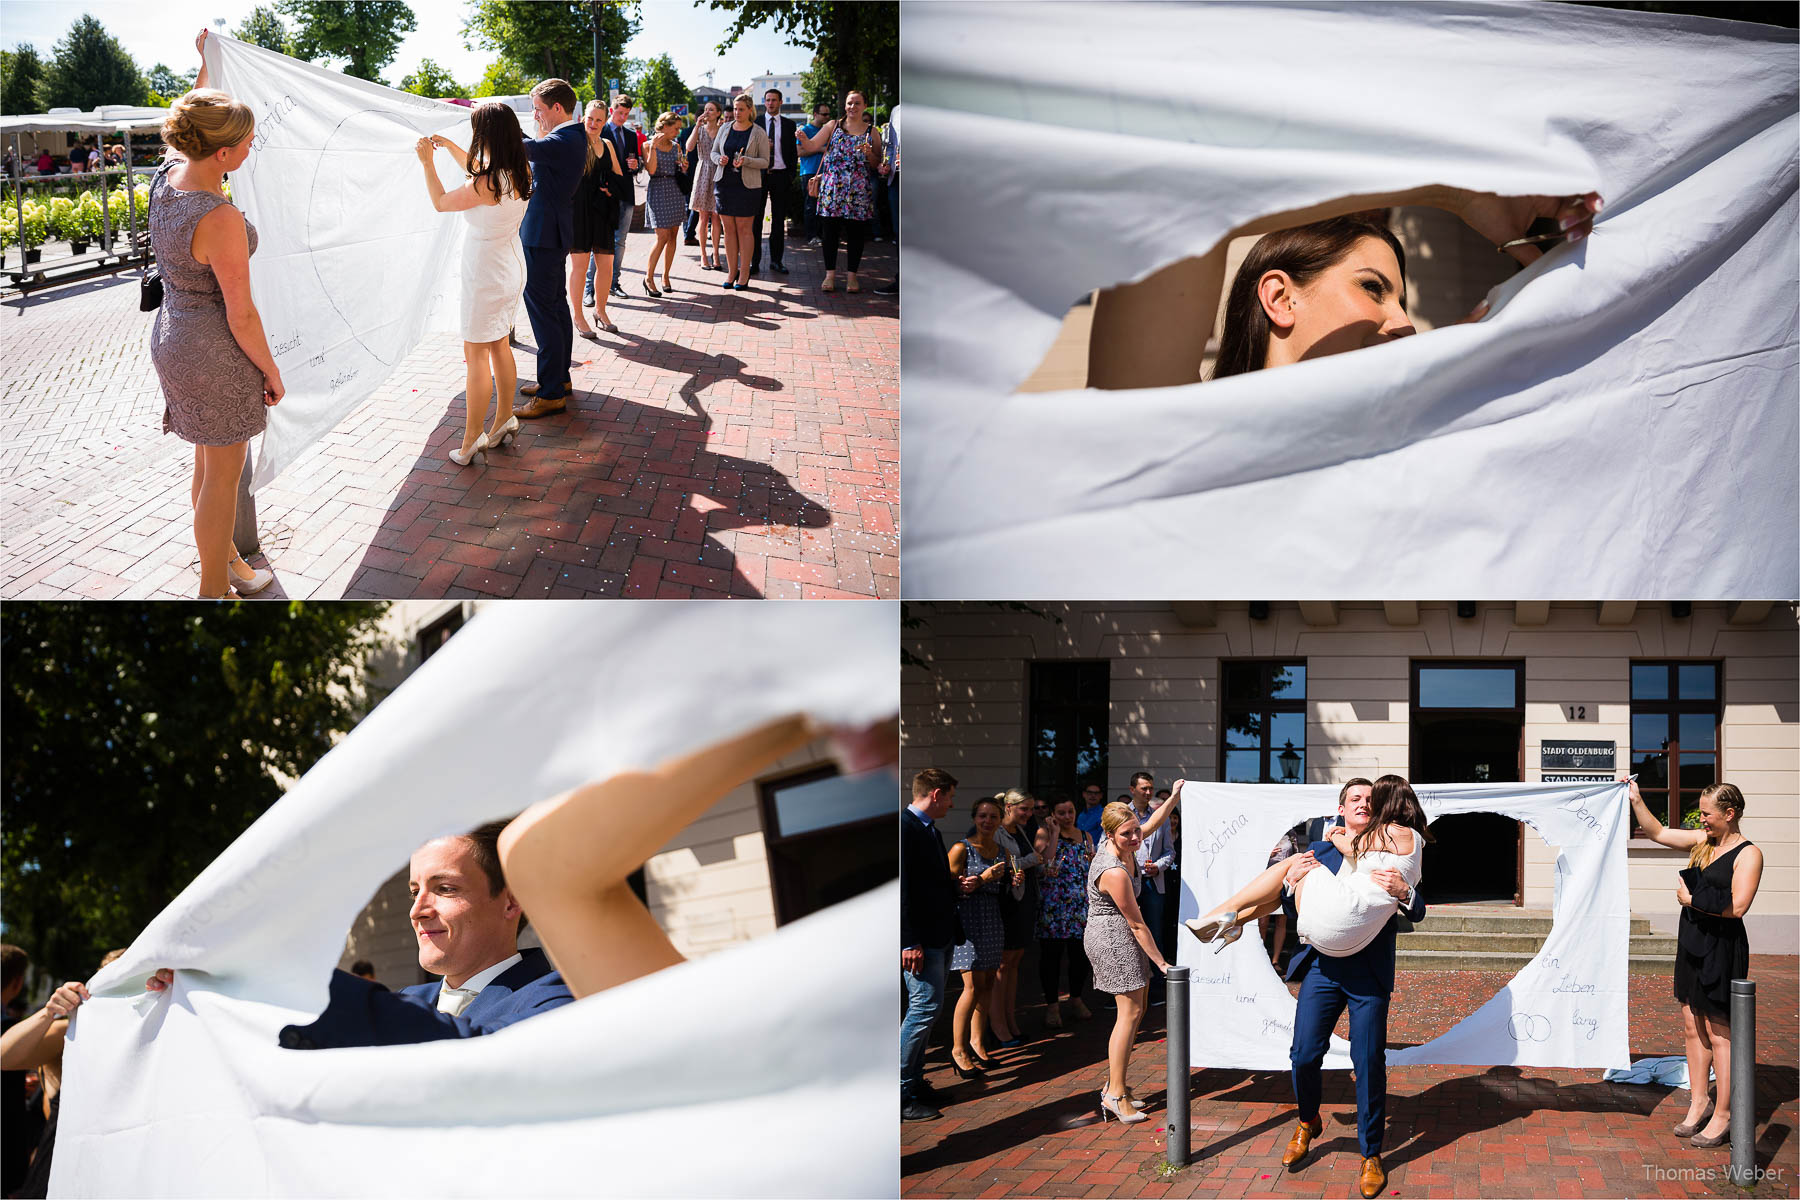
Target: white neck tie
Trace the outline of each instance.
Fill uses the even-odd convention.
[[[442,987],[437,1007],[439,1011],[452,1016],[459,1016],[479,994],[477,991],[451,987],[446,984]]]

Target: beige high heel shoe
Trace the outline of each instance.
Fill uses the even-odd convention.
[[[1125,1096],[1111,1096],[1102,1088],[1100,1095],[1103,1124],[1105,1119],[1105,1114],[1110,1113],[1122,1123],[1128,1124],[1146,1122],[1149,1118],[1142,1111],[1133,1107]]]
[[[228,572],[231,582],[231,587],[240,596],[248,596],[260,592],[272,584],[274,576],[269,571],[252,568],[239,556],[228,562]],[[242,567],[248,575],[241,574],[233,567]]]

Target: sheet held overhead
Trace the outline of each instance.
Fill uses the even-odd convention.
[[[911,596],[1128,595],[1148,569],[1166,586],[1222,599],[1271,595],[1504,594],[1528,599],[1564,596],[1577,569],[1583,594],[1652,597],[1791,595],[1800,583],[1799,274],[1795,265],[1798,60],[1791,29],[1564,5],[1465,4],[1209,5],[909,5],[902,37],[909,116],[908,208],[935,216],[910,222],[906,239],[905,590]],[[1495,290],[1483,321],[1296,365],[1176,388],[1015,394],[1080,296],[1208,251],[1234,228],[1274,213],[1433,185],[1510,195],[1600,193],[1606,206],[1589,239],[1559,248]]]
[[[498,818],[583,782],[659,765],[795,712],[833,723],[866,724],[897,712],[897,634],[893,606],[865,602],[800,606],[618,605],[547,601],[487,609],[430,659],[152,921],[123,957],[97,975],[71,1029],[52,1191],[58,1195],[397,1195],[430,1177],[469,1195],[891,1195],[898,1144],[892,1101],[891,884],[718,955],[671,968],[472,1040],[311,1052],[278,1048],[278,1030],[319,1013],[349,925],[375,890],[421,842]],[[158,966],[178,969],[172,991],[145,996],[142,981]],[[470,729],[485,747],[517,747],[517,753],[470,753]]]

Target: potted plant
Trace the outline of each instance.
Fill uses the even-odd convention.
[[[86,254],[87,248],[86,234],[74,203],[66,197],[56,196],[51,199],[49,205],[49,223],[51,231],[59,238],[70,242],[72,251],[76,255]]]
[[[88,242],[99,244],[105,249],[110,249],[106,218],[94,191],[83,194],[76,208],[77,219]]]
[[[47,214],[45,209],[34,201],[26,200],[23,207],[23,262],[28,265],[39,261],[41,254],[39,248],[48,236]]]
[[[17,218],[16,211],[7,206],[0,208],[0,266],[4,265],[8,250],[13,243],[17,241]]]

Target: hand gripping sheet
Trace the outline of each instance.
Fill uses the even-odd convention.
[[[251,260],[252,293],[288,394],[271,410],[252,478],[253,490],[270,482],[382,385],[428,331],[456,318],[460,281],[457,267],[466,222],[461,215],[434,211],[414,149],[418,137],[439,133],[468,148],[469,110],[324,69],[215,33],[205,40],[209,83],[250,105],[257,120],[252,152],[230,179],[233,199],[258,231],[260,246]],[[461,186],[461,175],[447,154],[438,152],[435,165],[448,190]]]
[[[421,842],[498,818],[584,782],[656,765],[794,712],[833,722],[870,722],[898,711],[895,608],[883,603],[736,606],[684,603],[638,606],[545,601],[486,610],[404,683],[149,924],[123,957],[97,974],[71,1028],[52,1193],[61,1196],[391,1196],[434,1187],[474,1196],[601,1195],[867,1196],[892,1194],[898,1144],[893,1098],[892,926],[898,885],[888,885],[743,945],[581,1000],[483,1038],[407,1046],[311,1051],[278,1049],[277,1031],[321,1012],[346,930],[372,893]],[[142,982],[162,965],[179,969],[170,992],[148,996]]]
[[[922,597],[1137,596],[1146,570],[1171,591],[1212,597],[1441,595],[1707,597],[1795,594],[1800,581],[1796,194],[1796,34],[1761,25],[1554,4],[912,4],[906,7],[902,53],[908,120],[905,343],[905,594]],[[1487,318],[1382,346],[1213,382],[1160,389],[1013,394],[1046,353],[1074,300],[1206,251],[1246,221],[1352,196],[1391,193],[1425,184],[1513,195],[1600,192],[1606,206],[1589,239],[1559,248],[1493,291]]]
[[[1631,821],[1626,783],[1577,785],[1472,784],[1414,786],[1429,820],[1460,813],[1496,813],[1519,820],[1557,852],[1553,927],[1534,959],[1511,978],[1494,972],[1495,994],[1470,1015],[1424,1044],[1387,1052],[1388,1063],[1614,1068],[1628,1065],[1629,894],[1625,852]],[[1181,920],[1195,918],[1227,900],[1265,867],[1269,851],[1284,832],[1299,822],[1337,811],[1337,785],[1250,785],[1189,782],[1182,790],[1183,846]],[[1181,930],[1177,962],[1190,967],[1191,1058],[1194,1066],[1287,1071],[1297,1005],[1252,929],[1220,953]],[[1427,907],[1421,931],[1432,929],[1432,895],[1454,884],[1425,874],[1417,888]],[[1350,1068],[1348,1043],[1333,1035],[1324,1067]],[[1399,972],[1389,1014],[1405,1013],[1410,1003],[1406,972]],[[1495,853],[1516,853],[1509,839]]]

